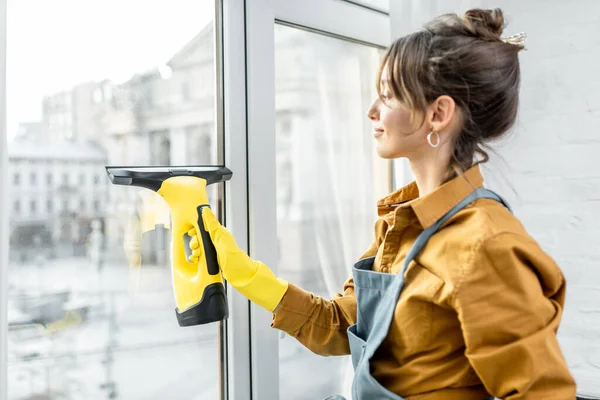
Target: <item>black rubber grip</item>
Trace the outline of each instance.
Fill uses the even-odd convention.
[[[176,314],[179,326],[184,327],[199,325],[223,320],[228,318],[228,310],[227,299],[224,287],[222,283],[218,282],[209,285],[205,288],[201,300],[196,304],[190,308],[182,312],[176,309]]]
[[[200,232],[206,260],[208,272],[211,275],[216,275],[220,273],[218,262],[217,253],[208,231],[206,231],[202,217],[202,209],[206,207],[210,208],[210,205],[202,205],[197,207],[198,217],[198,225],[200,229]]]

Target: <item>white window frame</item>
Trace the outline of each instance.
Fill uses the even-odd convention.
[[[222,58],[217,65],[217,71],[223,74],[222,87],[216,92],[224,97],[216,99],[222,104],[224,117],[224,126],[219,128],[220,132],[224,132],[225,158],[225,165],[232,170],[234,175],[226,184],[225,202],[226,218],[225,224],[234,236],[239,247],[248,252],[248,188],[247,181],[246,74],[245,67],[246,59],[245,48],[246,44],[245,29],[245,0],[222,0],[217,3],[216,21],[222,22],[222,33],[221,44],[217,33],[217,56],[221,50]],[[235,290],[228,288],[229,319],[225,323],[225,336],[227,343],[225,349],[226,375],[223,379],[226,386],[222,399],[251,400],[250,329],[249,323],[250,315],[249,301]]]
[[[275,104],[275,67],[274,28],[276,23],[297,27],[351,41],[385,47],[390,43],[389,14],[350,2],[337,0],[246,0],[246,39],[248,160],[248,197],[250,255],[266,264],[277,274],[277,260],[276,167]],[[250,325],[251,333],[251,343],[252,399],[269,400],[279,399],[279,371],[278,332],[270,327],[272,315],[256,305],[251,305]]]
[[[7,396],[7,326],[8,322],[7,318],[8,262],[8,204],[10,203],[7,198],[8,161],[7,150],[6,107],[6,0],[0,0],[0,195],[0,313],[0,400],[6,400]]]
[[[215,16],[217,74],[222,74],[223,80],[217,79],[220,84],[224,80],[229,83],[217,89],[217,111],[224,111],[224,120],[217,114],[218,135],[222,137],[224,130],[228,131],[225,141],[225,162],[234,171],[237,178],[228,184],[228,190],[238,193],[246,193],[246,165],[245,86],[244,49],[245,45],[244,20],[244,0],[215,0],[216,11]],[[10,202],[6,195],[7,191],[8,169],[6,120],[6,22],[7,4],[6,0],[0,0],[0,195],[0,268],[0,400],[6,400],[8,395],[7,352],[7,340],[8,238],[8,206]],[[220,343],[221,358],[219,368],[221,372],[221,387],[225,389],[222,397],[241,400],[250,399],[250,391],[249,316],[248,301],[236,292],[229,289],[228,298],[231,317],[222,327],[223,333]],[[234,233],[242,249],[247,249],[247,199],[243,196],[230,196],[229,201],[226,197],[226,215],[235,227]],[[220,54],[229,61],[224,64]],[[226,27],[223,32],[221,37],[221,27]]]

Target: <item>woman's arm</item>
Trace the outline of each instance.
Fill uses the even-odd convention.
[[[216,250],[219,265],[225,279],[242,294],[251,301],[274,313],[272,326],[286,332],[295,337],[310,350],[321,355],[335,355],[350,354],[346,329],[356,321],[356,301],[352,277],[345,282],[343,294],[336,294],[332,300],[327,300],[301,289],[274,275],[267,265],[252,259],[238,247],[231,233],[219,223],[210,209],[205,207],[202,214],[205,227],[209,233]],[[193,250],[191,260],[198,260],[203,254],[195,229],[189,231],[191,237],[190,246]],[[377,245],[375,241],[361,258],[376,255]]]
[[[558,266],[530,237],[513,233],[500,233],[481,242],[473,251],[472,262],[465,266],[461,280],[456,286],[453,301],[461,324],[466,345],[466,355],[490,394],[506,400],[529,399],[574,399],[576,391],[575,382],[568,369],[556,336],[564,304],[565,292],[565,280]]]
[[[343,293],[336,293],[331,300],[322,298],[291,284],[274,314],[273,318],[272,327],[282,330],[294,337],[307,348],[317,354],[325,356],[345,355],[350,354],[347,332],[347,328],[356,322],[357,306],[353,280],[351,276],[343,285]],[[360,258],[372,257],[377,253],[378,245],[375,241]]]
[[[344,294],[337,294],[330,300],[322,298],[291,284],[274,314],[271,326],[284,331],[295,338],[306,347],[314,353],[325,356],[350,354],[346,329],[356,321],[356,300],[353,281],[350,277],[344,285]]]

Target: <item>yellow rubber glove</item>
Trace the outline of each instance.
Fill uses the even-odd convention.
[[[251,301],[272,312],[275,310],[288,288],[288,282],[275,276],[271,270],[263,263],[252,259],[238,247],[230,231],[222,226],[208,207],[204,207],[202,213],[205,228],[209,233],[217,253],[218,262],[224,278],[243,295]],[[188,233],[191,237],[190,246],[192,253],[189,260],[197,262],[204,251],[199,248],[200,244],[196,233],[193,228]]]

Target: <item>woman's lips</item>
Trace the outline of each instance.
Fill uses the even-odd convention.
[[[374,129],[374,137],[376,138],[382,135],[385,132],[381,129]]]

